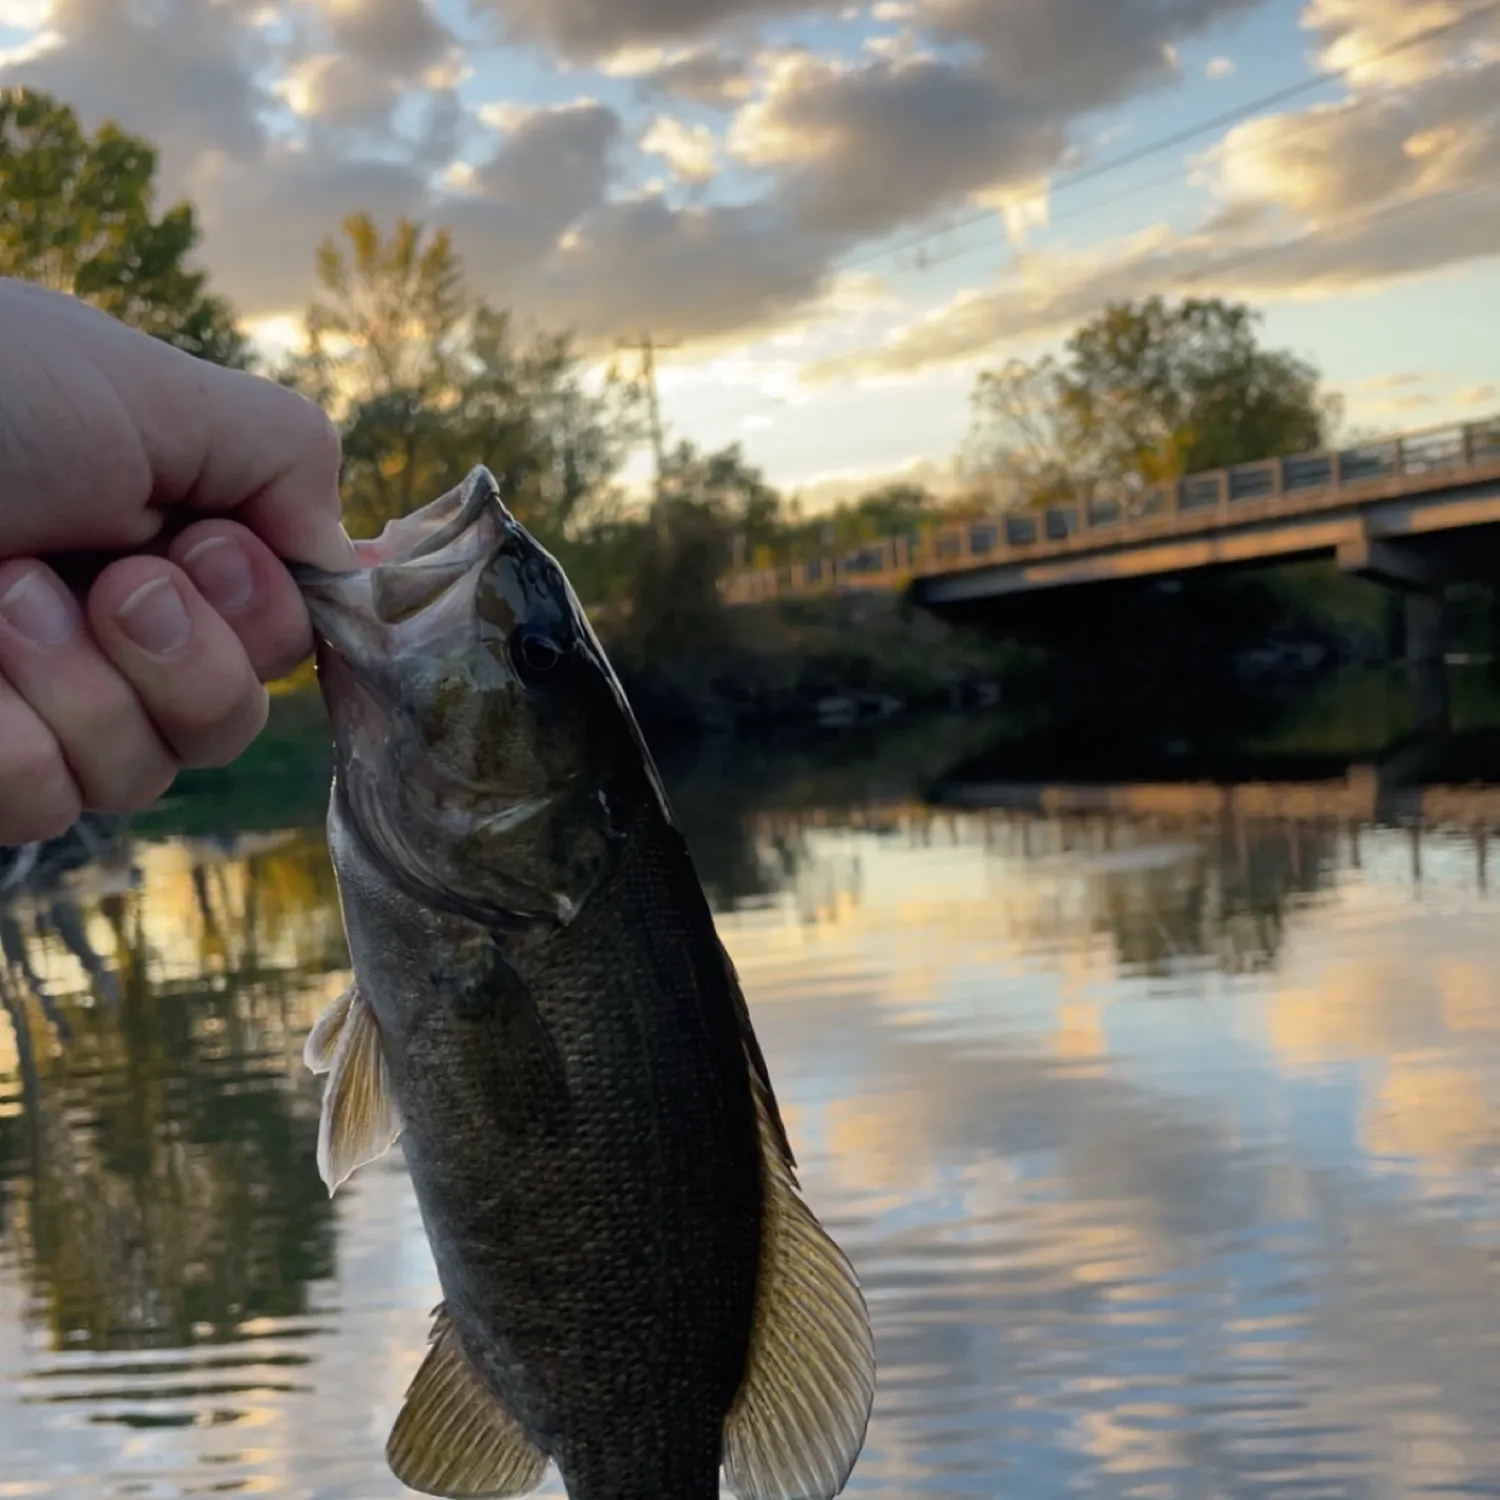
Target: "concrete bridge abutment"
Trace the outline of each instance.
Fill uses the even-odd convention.
[[[1447,587],[1458,571],[1441,556],[1373,538],[1363,532],[1338,547],[1337,557],[1342,570],[1398,592],[1402,599],[1402,639],[1400,655],[1404,661],[1413,704],[1415,727],[1424,734],[1445,734],[1451,721],[1446,667],[1449,633]]]

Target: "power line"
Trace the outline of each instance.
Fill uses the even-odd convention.
[[[1339,234],[1377,224],[1415,210],[1443,202],[1459,200],[1496,189],[1497,179],[1486,177],[1473,182],[1442,188],[1357,213],[1292,238],[1261,243],[1221,257],[1195,270],[1170,278],[1174,286],[1191,285],[1235,270],[1244,265],[1303,250],[1331,234]],[[784,403],[777,399],[731,409],[732,413],[743,418],[781,407]]]
[[[1500,0],[1488,0],[1457,17],[1434,25],[1391,44],[1355,64],[1341,68],[1317,70],[1307,77],[1121,154],[1059,175],[1051,190],[1054,196],[1085,181],[1095,180],[1186,143],[1203,134],[1237,124],[1275,106],[1315,91],[1328,83],[1346,80],[1355,72],[1455,32],[1500,11]],[[991,218],[994,211],[986,207],[973,210],[938,229],[922,231],[903,242],[879,245],[844,260],[838,268],[843,271],[904,252]],[[743,296],[703,307],[698,314],[676,322],[679,329],[691,330],[739,308],[760,302],[764,293]]]
[[[1049,230],[1178,182],[1181,175],[1180,168],[1132,185],[1122,191],[1075,205],[1071,211],[1053,216],[1046,226]],[[1351,112],[1413,91],[1438,76],[1437,72],[1430,72],[1406,83],[1389,85],[1362,96],[1351,105]],[[922,269],[927,270],[965,257],[988,247],[994,236],[955,246],[928,258]],[[753,414],[762,409],[783,404],[779,398],[747,408],[732,403],[723,407],[723,415],[738,412]],[[1294,139],[1312,129],[1317,121],[1304,116],[1286,129],[1285,138]],[[712,418],[722,414],[716,408],[698,415]]]

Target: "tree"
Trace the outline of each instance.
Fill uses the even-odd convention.
[[[605,518],[613,501],[612,484],[634,432],[631,392],[609,376],[592,389],[567,336],[542,332],[520,340],[510,316],[470,292],[463,264],[449,234],[402,218],[386,238],[368,215],[358,213],[342,222],[344,244],[330,237],[319,247],[317,267],[322,293],[305,315],[308,350],[284,375],[337,413],[344,431],[346,513],[354,529],[374,532],[453,486],[477,463],[520,477],[516,505],[524,520],[554,546],[575,537],[584,520]]]
[[[438,401],[460,378],[460,344],[469,303],[461,260],[446,229],[428,236],[421,225],[402,218],[387,241],[367,213],[346,216],[341,225],[348,251],[331,235],[317,249],[317,274],[324,293],[307,311],[305,325],[311,361],[334,395],[362,401],[408,397],[420,403]]]
[[[961,467],[999,487],[1001,503],[1007,507],[1065,504],[1089,492],[1099,479],[1090,466],[1092,453],[1085,434],[1075,432],[1073,413],[1064,396],[1064,373],[1058,361],[1049,355],[1033,364],[1014,358],[997,370],[980,372],[971,400],[971,433]]]
[[[971,469],[1009,482],[1021,503],[1046,504],[1084,497],[1101,487],[1130,488],[1158,484],[1192,473],[1317,448],[1324,443],[1337,408],[1321,391],[1316,367],[1288,352],[1266,350],[1256,341],[1257,314],[1247,307],[1217,299],[1188,299],[1174,306],[1155,295],[1139,303],[1112,304],[1073,334],[1061,360],[1015,361],[978,377],[967,461]]]
[[[764,480],[763,472],[748,462],[739,443],[705,454],[691,441],[682,441],[666,457],[662,474],[663,493],[670,499],[694,502],[720,518],[730,530],[740,533],[747,557],[755,548],[773,543],[780,531],[782,496]]]
[[[892,482],[860,496],[854,508],[856,514],[873,536],[889,536],[912,530],[932,519],[937,509],[932,497],[923,486],[902,482]]]
[[[206,291],[207,276],[186,263],[201,238],[193,206],[183,201],[153,216],[156,152],[148,142],[107,122],[91,137],[83,131],[73,110],[45,93],[21,88],[0,90],[0,275],[16,276],[76,295],[136,328],[212,362],[243,367],[250,362],[249,346],[227,301]]]

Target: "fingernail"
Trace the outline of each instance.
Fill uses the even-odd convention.
[[[306,560],[316,567],[333,572],[349,571],[361,566],[352,541],[342,525],[338,524],[333,531],[325,533],[321,538],[314,555],[308,556]]]
[[[185,645],[191,630],[191,623],[184,604],[171,580],[158,577],[139,587],[116,609],[115,618],[123,634],[143,650],[158,656],[170,654]]]
[[[206,601],[222,614],[241,611],[250,603],[255,591],[255,577],[249,558],[236,542],[226,537],[211,537],[200,542],[184,555],[182,565]]]
[[[72,602],[49,577],[36,569],[20,577],[0,598],[0,613],[12,628],[35,644],[49,646],[62,644],[74,634],[76,616]]]

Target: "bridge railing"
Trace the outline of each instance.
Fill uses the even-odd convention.
[[[727,603],[755,603],[778,597],[904,587],[912,578],[1025,558],[1031,552],[1099,531],[1112,541],[1161,530],[1198,529],[1231,520],[1236,505],[1250,502],[1301,501],[1297,508],[1339,503],[1348,487],[1500,465],[1500,420],[1499,416],[1475,423],[1438,427],[1347,447],[1254,462],[1185,477],[1173,483],[1137,491],[1094,496],[1085,501],[1038,510],[1010,511],[921,528],[780,567],[740,570],[727,577],[722,590]]]

